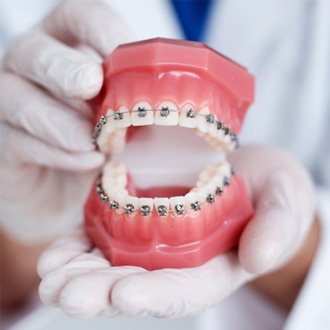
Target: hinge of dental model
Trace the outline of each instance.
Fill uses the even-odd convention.
[[[110,209],[115,210],[123,210],[125,214],[129,215],[135,212],[140,211],[142,216],[149,216],[152,210],[149,205],[142,205],[136,210],[134,205],[130,203],[125,204],[124,206],[120,205],[118,201],[109,198],[109,197],[105,192],[102,185],[102,175],[100,174],[98,179],[96,183],[96,191],[102,201],[109,203]],[[204,204],[213,204],[216,200],[217,197],[221,196],[224,192],[225,187],[230,186],[231,178],[227,176],[224,176],[223,181],[223,186],[217,186],[214,193],[209,193],[206,197],[205,201],[201,202],[198,200],[190,202],[189,208],[194,211],[199,211]],[[185,205],[181,204],[176,204],[173,209],[169,209],[169,207],[165,205],[159,205],[155,208],[159,216],[167,216],[169,212],[178,215],[183,215],[185,211]],[[235,174],[234,168],[231,166],[231,175]]]
[[[229,127],[225,126],[222,122],[217,120],[213,114],[201,114],[191,108],[185,115],[189,118],[195,118],[198,116],[204,117],[206,122],[209,124],[214,124],[217,130],[222,130],[224,134],[230,136],[230,140],[234,143],[236,149],[239,147],[238,137]],[[98,147],[97,140],[102,130],[102,126],[106,124],[108,119],[112,117],[115,120],[122,120],[124,113],[118,111],[109,115],[100,117],[99,120],[94,129],[92,137],[92,141],[95,146]],[[161,117],[168,117],[171,112],[177,112],[177,109],[169,109],[169,107],[164,107],[160,109],[146,109],[142,107],[138,107],[136,110],[130,111],[138,114],[138,117],[142,118],[145,117],[148,111],[159,112]]]

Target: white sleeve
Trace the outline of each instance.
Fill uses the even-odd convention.
[[[322,228],[321,239],[319,244],[318,251],[310,271],[293,309],[288,318],[285,328],[285,330],[316,329],[321,330],[326,330],[330,329],[330,316],[329,312],[330,300],[330,294],[328,285],[330,272],[330,189],[318,188],[318,210],[321,221]]]
[[[2,56],[7,46],[11,41],[15,37],[25,32],[34,25],[38,23],[55,5],[59,0],[31,0],[27,1],[15,0],[11,0],[9,1],[0,1],[0,59]]]

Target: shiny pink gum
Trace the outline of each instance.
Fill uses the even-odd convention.
[[[106,58],[103,66],[105,79],[103,88],[98,98],[97,122],[101,115],[105,116],[109,108],[117,111],[121,105],[131,110],[137,102],[147,101],[154,110],[163,101],[172,101],[180,108],[188,101],[196,110],[207,105],[213,113],[235,133],[240,131],[246,111],[253,100],[254,83],[253,78],[245,69],[203,44],[159,38],[120,46]],[[131,265],[143,267],[149,270],[164,268],[179,268],[199,266],[211,258],[237,245],[242,231],[253,214],[253,209],[243,181],[238,175],[231,177],[231,182],[222,195],[212,204],[205,204],[198,213],[190,213],[179,216],[171,214],[160,217],[155,210],[148,216],[143,216],[138,212],[132,215],[118,214],[109,208],[108,204],[101,201],[93,186],[85,206],[85,230],[91,240],[114,266]],[[162,188],[169,196],[176,196],[182,187],[150,187],[143,197],[160,197],[158,193]],[[130,179],[126,188],[131,195],[141,197],[141,192]],[[127,131],[130,136],[131,126]]]

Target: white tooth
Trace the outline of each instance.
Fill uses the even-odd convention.
[[[224,185],[223,184],[224,175],[223,174],[220,174],[216,175],[213,179],[213,181],[217,188],[218,187],[223,188]]]
[[[121,186],[113,185],[109,184],[107,180],[103,180],[102,178],[102,184],[104,191],[111,200],[115,198],[114,197],[118,191],[121,191],[125,188],[119,187]]]
[[[167,101],[159,104],[155,113],[155,123],[156,125],[169,126],[174,126],[178,125],[179,119],[179,117],[177,107],[174,102]]]
[[[197,124],[197,113],[195,109],[191,104],[187,103],[182,107],[182,108],[180,112],[179,126],[183,127],[192,128],[196,128]]]
[[[198,199],[201,204],[204,203],[205,203],[206,199],[207,196],[209,192],[208,193],[208,189],[206,185],[205,186],[199,187],[197,191],[198,197]]]
[[[122,175],[114,176],[103,177],[108,186],[116,186],[121,188],[125,188],[127,184],[127,176],[123,174]]]
[[[223,129],[219,129],[216,138],[220,143],[222,143],[227,149],[229,144],[231,145],[232,143],[230,134],[225,134]]]
[[[111,148],[111,136],[114,132],[115,128],[108,122],[106,124],[102,126],[102,130],[101,130],[100,134],[97,139],[97,145],[98,145],[101,152],[105,153],[109,153]]]
[[[143,216],[147,216],[151,214],[153,210],[154,204],[154,199],[152,198],[141,198],[140,197],[139,202],[140,211]],[[145,212],[150,213],[144,215],[143,212]],[[144,207],[146,208],[143,208]]]
[[[191,205],[192,203],[196,203],[200,204],[199,201],[199,197],[197,192],[190,192],[185,195],[185,210],[190,214],[195,214],[200,210],[194,211],[196,210],[193,210]]]
[[[175,196],[177,197],[172,197],[168,200],[170,200],[170,204],[171,210],[172,210],[174,215],[179,216],[183,215],[185,212],[185,198],[182,196]]]
[[[122,163],[118,163],[110,161],[109,160],[103,168],[102,175],[104,177],[114,177],[118,175],[122,175],[122,174],[126,175],[127,171],[126,166]]]
[[[167,198],[154,198],[155,208],[159,216],[164,216],[168,215],[169,207],[169,199]]]
[[[131,215],[136,215],[137,212],[139,208],[139,199],[137,197],[131,196],[127,196],[126,201],[126,203],[124,207],[125,208],[124,210],[126,214]],[[133,205],[133,209],[131,208]]]
[[[203,106],[198,113],[197,118],[197,130],[198,130],[204,133],[207,133],[209,129],[209,124],[206,120],[206,116],[211,113],[208,106]]]
[[[119,153],[124,150],[126,139],[126,133],[127,129],[125,128],[120,128],[122,129],[118,129],[109,135],[109,151],[112,153]]]
[[[206,181],[198,180],[196,183],[195,187],[198,188],[202,187],[206,185]]]
[[[216,170],[216,173],[222,174],[222,175],[230,177],[231,175],[231,167],[229,163],[230,162],[221,162],[223,163],[219,163]]]
[[[131,122],[133,126],[140,126],[153,125],[154,121],[154,116],[153,112],[151,105],[147,102],[138,102],[133,108],[132,112],[131,113]]]
[[[216,121],[217,123],[217,117],[218,116],[214,115],[214,123],[209,123],[209,135],[214,138],[217,137],[218,132],[216,131],[218,131]]]
[[[124,212],[124,208],[126,204],[127,196],[128,198],[128,193],[126,189],[118,189],[114,192],[113,196],[114,197],[110,199],[113,200],[114,200],[119,203],[119,209],[116,209],[116,213],[119,214],[123,214]]]
[[[217,185],[215,181],[214,182],[213,180],[209,182],[206,187],[207,193],[208,194],[215,194],[216,189]]]
[[[205,182],[209,182],[213,176],[215,171],[215,169],[206,169],[201,172],[200,173],[198,177],[199,180]]]
[[[121,106],[116,112],[111,109],[108,110],[107,115],[108,116],[107,121],[111,126],[112,124],[115,129],[128,127],[132,124],[131,123],[130,113],[127,107],[123,106]],[[120,119],[116,119],[118,115],[121,115],[123,117]]]

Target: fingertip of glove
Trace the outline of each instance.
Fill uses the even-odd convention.
[[[98,286],[99,283],[94,283],[92,277],[90,280],[88,276],[82,276],[71,280],[70,282],[65,285],[60,295],[59,300],[59,304],[63,310],[67,315],[72,316],[76,318],[85,319],[90,318],[95,316],[102,310],[107,307],[109,301],[102,299],[105,297],[100,297],[100,289]]]
[[[111,295],[111,301],[115,309],[126,315],[133,316],[137,316],[137,315],[141,316],[146,314],[145,308],[148,304],[148,296],[140,292],[139,287],[135,285],[135,281],[129,278],[125,278],[125,279],[118,281],[112,290]]]
[[[82,66],[75,76],[74,80],[80,88],[77,88],[77,95],[75,96],[82,98],[83,100],[87,100],[92,98],[96,96],[100,92],[103,82],[103,72],[102,67],[99,63],[95,62],[91,62]]]
[[[264,247],[264,248],[257,246],[250,246],[245,249],[240,249],[239,254],[239,259],[242,266],[246,271],[252,274],[261,274],[267,271],[276,265],[279,259],[279,250],[273,247]]]
[[[92,60],[87,59],[84,57],[81,59],[77,59],[74,63],[72,60],[64,63],[61,68],[63,75],[59,77],[59,83],[62,87],[64,91],[67,96],[84,100],[88,100],[96,96],[100,91],[102,87],[103,81],[103,74],[102,65]],[[57,67],[57,72],[59,69]]]
[[[71,164],[67,164],[67,169],[72,168],[72,170],[80,172],[87,172],[95,170],[99,168],[104,164],[105,160],[105,155],[101,153],[96,151],[92,151],[87,154],[72,156],[71,158],[72,162]]]

